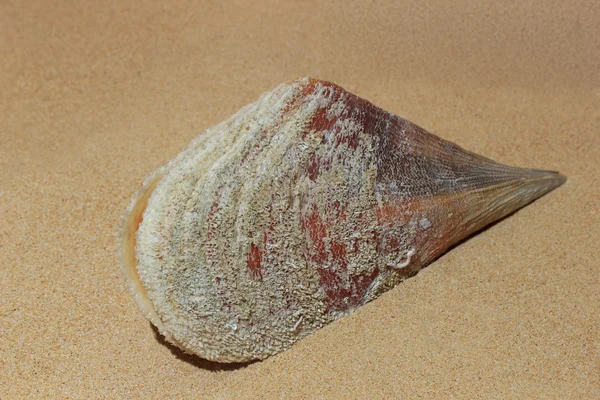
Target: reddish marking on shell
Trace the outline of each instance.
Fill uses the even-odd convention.
[[[308,233],[313,245],[313,251],[309,251],[309,255],[312,261],[321,265],[327,261],[327,254],[325,249],[325,245],[322,239],[327,236],[325,225],[317,211],[313,210],[307,217],[303,218],[301,222],[303,231]]]
[[[390,203],[382,205],[376,209],[376,216],[378,220],[379,224],[384,224],[389,222],[387,221],[394,221],[401,217],[402,217],[402,208],[395,204],[388,204]]]
[[[321,132],[331,130],[336,123],[338,117],[334,116],[329,117],[329,106],[317,109],[310,122],[306,127],[302,135],[303,139],[309,134],[313,132]],[[314,94],[318,82],[312,80],[303,89],[300,95],[289,103],[284,112],[288,112],[291,108],[296,105],[297,101],[301,99],[306,99],[308,94]],[[329,88],[330,92],[329,98],[331,103],[336,102],[344,91],[337,85],[326,82],[320,82],[321,85]],[[326,139],[323,136],[323,141]]]
[[[244,153],[241,159],[240,164],[241,166],[245,165],[250,158],[255,158],[257,153],[258,155],[262,150],[261,146],[259,144],[255,144],[252,148],[247,150],[245,154]],[[264,134],[265,130],[263,130]]]
[[[262,264],[261,266],[262,258],[262,252],[253,242],[250,247],[250,250],[248,254],[247,265],[250,271],[251,276],[258,279],[262,281],[263,276],[262,275]]]
[[[380,248],[383,254],[397,253],[400,249],[401,242],[399,237],[392,235],[388,234],[383,236],[381,240]]]
[[[299,94],[294,97],[287,105],[282,114],[285,115],[289,113],[292,109],[292,108],[296,106],[299,100],[305,99],[308,94],[313,92],[316,86],[319,82],[319,81],[310,77],[309,83],[302,88]],[[322,83],[328,83],[326,82],[320,82]]]
[[[331,243],[331,252],[333,260],[344,269],[347,269],[346,250],[346,246],[342,243],[340,243],[335,241]]]
[[[318,132],[321,131],[330,130],[338,119],[334,117],[330,120],[327,115],[329,110],[326,108],[320,108],[315,114],[311,123],[308,128],[308,131],[313,130]]]
[[[341,144],[346,144],[346,145],[349,149],[354,150],[358,147],[358,139],[359,133],[355,132],[353,133],[343,135],[341,134],[337,134],[336,137],[335,146],[339,146]],[[335,130],[339,132],[339,128]]]
[[[308,216],[302,218],[301,223],[303,231],[308,234],[312,242],[312,247],[307,249],[310,260],[319,265],[325,265],[329,259],[329,255],[331,255],[332,262],[346,270],[346,262],[345,249],[344,245],[333,241],[330,243],[331,249],[328,253],[323,240],[328,236],[327,227],[325,223],[317,211],[313,210]]]
[[[345,110],[350,110],[352,114],[329,119],[327,115],[329,107],[320,108],[316,112],[311,122],[307,127],[304,134],[305,135],[313,131],[317,131],[334,130],[336,138],[335,146],[344,143],[351,149],[356,149],[358,146],[359,131],[350,134],[342,135],[341,127],[333,128],[339,120],[351,119],[359,124],[364,132],[370,135],[380,135],[388,130],[382,126],[381,121],[389,121],[392,116],[388,113],[372,104],[368,101],[357,96],[347,92],[339,86],[330,82],[326,82],[310,79],[300,92],[293,100],[289,102],[283,113],[286,114],[300,102],[310,94],[314,94],[318,85],[328,87],[331,91],[330,99],[332,103],[337,102],[344,93],[345,95],[343,99]],[[400,119],[396,117],[391,119],[397,124]]]
[[[353,95],[348,97],[348,103],[352,108],[352,116],[362,127],[365,133],[373,135],[380,134],[381,130],[380,121],[384,119],[388,119],[389,115],[384,115],[385,112],[364,99]]]
[[[306,167],[306,172],[308,177],[313,181],[315,181],[321,173],[329,171],[331,166],[331,161],[329,156],[327,155],[320,158],[315,152],[309,158]]]
[[[341,277],[338,272],[323,268],[318,269],[321,285],[324,289],[326,294],[326,303],[328,311],[343,311],[348,309],[360,305],[364,297],[366,291],[379,273],[378,269],[373,270],[371,274],[367,275],[357,275],[349,277],[349,283],[348,288],[344,286]]]
[[[378,122],[381,117],[380,113],[377,112],[377,108],[367,101],[356,96],[352,95],[347,95],[344,99],[345,110],[351,110],[350,115],[346,115],[340,118],[342,121],[348,119],[353,121],[362,129],[346,132],[342,132],[341,125],[334,129],[335,133],[335,147],[344,144],[350,149],[354,150],[358,148],[359,142],[359,136],[361,131],[369,135],[373,135],[377,134],[377,130]],[[365,111],[366,108],[370,111]]]
[[[315,154],[313,153],[310,157],[308,163],[307,170],[307,174],[309,178],[314,182],[319,175],[320,169],[320,164],[319,160]]]
[[[325,303],[329,311],[342,311],[360,304],[367,289],[379,273],[377,269],[367,275],[348,275],[347,248],[345,244],[335,240],[330,240],[327,248],[323,239],[328,236],[328,225],[314,208],[301,221],[302,229],[311,240],[313,246],[307,247],[307,258],[316,265],[319,276],[319,282],[325,293]],[[329,211],[334,218],[346,218],[346,206],[336,200]],[[356,241],[349,251],[358,251],[358,241]]]

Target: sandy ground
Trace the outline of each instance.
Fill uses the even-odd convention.
[[[594,0],[576,2],[519,0],[501,1],[330,2],[302,1],[178,3],[141,2],[9,1],[0,3],[0,398],[412,398],[600,398],[600,3]],[[308,75],[331,81],[466,148],[505,163],[560,171],[569,177],[567,184],[457,247],[417,275],[353,314],[305,339],[286,352],[265,361],[242,366],[214,365],[166,345],[137,310],[119,271],[115,240],[119,218],[144,176],[177,154],[191,139],[281,82]]]

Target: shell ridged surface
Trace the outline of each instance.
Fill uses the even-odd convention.
[[[289,348],[294,342],[380,295],[442,254],[449,246],[560,185],[565,178],[555,173],[504,166],[464,150],[328,82],[305,78],[281,85],[195,139],[181,154],[149,176],[126,212],[121,235],[121,260],[141,309],[169,341],[208,360],[228,362],[262,359]]]

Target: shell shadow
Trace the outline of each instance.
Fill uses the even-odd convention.
[[[154,333],[155,339],[162,345],[166,347],[179,359],[198,368],[206,370],[218,372],[219,371],[232,371],[244,368],[256,362],[254,361],[235,363],[223,363],[210,361],[193,354],[187,353],[177,347],[166,341],[163,335],[161,335],[157,328],[150,323],[150,325]]]

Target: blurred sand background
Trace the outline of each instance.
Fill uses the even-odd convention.
[[[519,0],[501,1],[272,1],[194,2],[118,1],[3,1],[0,11],[0,399],[39,398],[533,398],[600,398],[600,2],[593,0],[576,2]],[[115,240],[120,216],[145,175],[177,154],[190,140],[279,83],[300,76],[312,76],[331,81],[463,147],[508,164],[561,171],[570,178],[564,186],[457,247],[417,275],[352,315],[319,331],[278,356],[245,366],[218,366],[184,354],[164,344],[137,309],[119,271]]]

